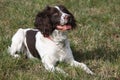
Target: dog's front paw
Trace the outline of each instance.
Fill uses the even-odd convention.
[[[20,55],[16,54],[12,55],[14,58],[20,58]]]
[[[95,75],[95,73],[90,70],[86,72],[91,75]]]

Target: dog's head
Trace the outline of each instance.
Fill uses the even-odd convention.
[[[63,30],[67,30],[72,29],[76,27],[76,22],[73,15],[62,5],[60,5],[52,7],[48,6],[42,11],[38,13],[35,19],[35,24],[34,22],[35,27],[41,31],[44,36],[48,36],[52,34],[52,32],[56,29]]]

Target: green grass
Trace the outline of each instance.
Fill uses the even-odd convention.
[[[119,80],[120,78],[120,0],[0,0],[0,80]],[[53,6],[57,4],[62,4],[66,6],[74,15],[77,21],[77,29],[70,31],[69,35],[68,35],[70,39],[71,45],[75,59],[88,65],[96,74],[95,76],[92,76],[85,73],[85,72],[78,68],[71,67],[64,63],[59,63],[61,64],[57,65],[61,67],[70,75],[66,77],[64,75],[57,73],[51,73],[46,71],[43,66],[40,60],[32,60],[26,59],[25,59],[24,55],[22,58],[18,59],[14,59],[9,55],[7,51],[7,47],[11,44],[11,39],[12,35],[16,32],[18,28],[24,28],[33,27],[35,16],[36,15],[38,11],[42,10],[46,5],[51,5]]]

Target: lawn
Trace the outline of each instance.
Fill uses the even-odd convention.
[[[120,80],[120,0],[0,0],[0,80]],[[47,5],[54,6],[58,4],[61,4],[65,6],[72,12],[76,19],[77,23],[77,28],[74,30],[69,32],[68,36],[71,44],[70,44],[73,51],[73,53],[75,57],[75,59],[88,65],[91,70],[97,74],[93,76],[87,74],[79,68],[70,67],[70,66],[64,63],[60,63],[58,66],[62,67],[69,75],[70,76],[65,76],[62,74],[56,72],[52,73],[45,70],[40,60],[30,60],[25,58],[23,54],[22,57],[18,59],[13,59],[15,58],[11,57],[7,51],[8,46],[11,44],[11,39],[14,33],[20,28],[33,28],[34,26],[34,21],[36,14],[40,11]]]

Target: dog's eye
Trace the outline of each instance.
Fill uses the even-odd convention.
[[[52,14],[55,16],[56,16],[60,15],[57,13]]]

